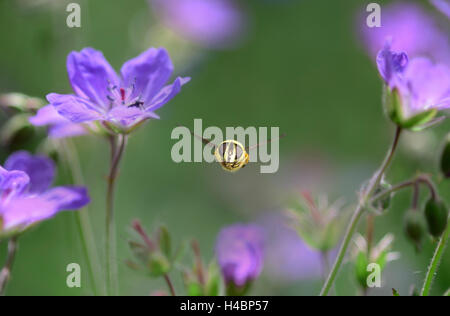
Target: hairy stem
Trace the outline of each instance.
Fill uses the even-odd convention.
[[[117,177],[120,163],[126,146],[127,137],[123,134],[120,138],[120,143],[117,148],[114,144],[117,142],[111,142],[111,149],[116,151],[112,156],[112,158],[110,169],[107,181],[108,181],[106,199],[106,271],[107,289],[109,295],[118,295],[118,283],[117,279],[118,275],[118,271],[116,262],[117,258],[116,253],[116,237],[115,230],[114,209],[115,187]]]
[[[447,224],[447,227],[440,239],[436,248],[430,264],[427,272],[421,292],[421,296],[428,296],[435,276],[442,256],[444,252],[450,231],[450,224]]]
[[[105,290],[102,286],[100,261],[95,243],[95,240],[87,207],[75,212],[75,214],[78,230],[85,258],[88,265],[88,269],[94,295],[105,295]],[[72,176],[72,183],[80,185],[84,183],[81,168],[76,149],[71,141],[67,139],[63,144],[65,158]]]
[[[392,187],[381,192],[371,198],[369,202],[371,205],[393,193],[401,190],[408,187],[414,186],[417,184],[425,184],[429,190],[432,198],[435,199],[437,198],[437,192],[433,183],[431,179],[427,176],[422,174],[410,180],[405,181],[393,186]]]
[[[6,286],[10,278],[16,254],[17,248],[17,241],[18,237],[14,236],[9,240],[8,245],[8,251],[6,261],[4,266],[0,272],[0,296],[4,296],[5,294]]]
[[[176,294],[174,288],[174,287],[169,276],[167,275],[169,274],[164,274],[164,278],[167,284],[169,289],[172,296],[176,296]]]
[[[334,264],[327,279],[324,284],[320,294],[322,296],[327,296],[334,282],[344,258],[351,240],[361,217],[364,212],[364,207],[378,186],[382,179],[383,175],[390,164],[394,155],[395,151],[398,146],[399,139],[402,131],[400,127],[397,127],[394,138],[394,140],[380,168],[375,173],[370,180],[368,186],[363,190],[357,206],[348,227],[342,244]]]

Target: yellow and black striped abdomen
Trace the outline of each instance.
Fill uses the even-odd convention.
[[[246,151],[244,146],[240,143],[234,140],[226,140],[220,144],[216,149],[215,154],[216,160],[222,165],[223,169],[228,170],[226,171],[234,172],[240,169],[246,165],[249,161],[249,157]]]

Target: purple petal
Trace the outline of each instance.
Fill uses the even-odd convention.
[[[384,44],[387,38],[392,38],[392,49],[395,51],[402,51],[407,52],[410,58],[421,56],[429,56],[436,60],[450,64],[450,43],[448,35],[437,24],[437,20],[424,9],[424,7],[411,1],[403,1],[398,3],[394,3],[390,5],[384,5],[382,11],[382,27],[367,28],[366,19],[368,15],[364,14],[359,23],[358,30],[361,30],[364,43],[372,56],[375,57]]]
[[[69,122],[70,123],[51,126],[48,131],[49,137],[57,139],[61,138],[74,137],[83,135],[87,134],[87,130],[80,124],[77,124]]]
[[[244,26],[244,18],[242,13],[232,0],[186,0],[182,1],[176,0],[149,0],[152,4],[159,17],[161,17],[164,24],[173,31],[184,38],[209,47],[216,48],[226,47],[234,43]]]
[[[16,195],[22,193],[29,184],[30,182],[30,178],[25,172],[16,170],[12,171],[8,171],[0,166],[0,201],[8,196],[12,195]]]
[[[58,113],[67,119],[75,123],[79,123],[91,121],[98,120],[102,119],[102,115],[96,109],[95,105],[84,99],[73,95],[63,95],[52,93],[47,96],[47,100],[54,106]]]
[[[59,187],[52,189],[41,195],[19,196],[3,204],[0,210],[4,223],[4,229],[19,228],[23,229],[32,224],[48,219],[52,217],[62,210],[77,209],[82,207],[89,203],[89,197],[85,188],[77,187],[70,188],[66,187]]]
[[[121,125],[123,127],[129,127],[138,122],[142,120],[150,118],[154,118],[159,119],[159,116],[152,112],[148,111],[144,111],[137,107],[118,106],[111,109],[107,116],[108,120],[113,123]]]
[[[448,98],[450,98],[450,69],[448,66],[441,64],[435,64],[427,58],[414,58],[409,64],[404,75],[410,95],[411,99],[410,105],[413,111],[422,110],[426,110],[430,108],[436,108],[441,109],[449,106]]]
[[[113,68],[110,65],[101,52],[91,48],[85,48],[79,52],[72,52],[68,55],[67,62],[67,69],[69,77],[73,90],[79,97],[90,100],[94,104],[105,107],[109,102],[107,98],[109,84],[115,85],[119,85],[119,79]]]
[[[439,10],[443,13],[449,18],[450,18],[450,1],[446,0],[431,0],[432,4]]]
[[[377,64],[379,72],[381,76],[388,86],[392,88],[398,83],[399,74],[400,76],[408,65],[408,56],[404,52],[398,53],[394,52],[390,50],[390,46],[386,45],[384,49],[380,51],[377,57]]]
[[[6,204],[2,206],[1,213],[3,221],[4,229],[19,228],[24,228],[29,225],[49,218],[55,215],[57,211],[55,204],[42,198],[41,196],[29,196],[21,197],[13,199]]]
[[[5,163],[5,168],[10,171],[17,170],[25,172],[29,177],[30,184],[27,192],[34,193],[39,193],[43,192],[48,189],[52,182],[54,178],[55,168],[53,161],[43,156],[31,156],[28,152],[24,151],[16,152],[9,157]]]
[[[29,119],[30,123],[36,126],[56,125],[64,123],[69,123],[70,121],[64,117],[59,114],[54,107],[50,104],[45,106],[38,110],[37,114]]]
[[[55,187],[44,193],[42,196],[45,200],[50,202],[54,204],[57,211],[68,210],[73,210],[81,208],[88,204],[90,200],[87,189],[84,187]]]
[[[178,77],[174,82],[174,83],[165,87],[153,98],[149,104],[146,109],[146,111],[154,111],[158,109],[164,105],[168,102],[177,94],[181,91],[182,86],[190,81],[190,78],[184,78]]]
[[[53,138],[61,138],[77,136],[81,135],[86,134],[86,129],[82,125],[73,123],[58,113],[53,105],[50,104],[38,110],[37,114],[29,119],[30,123],[36,126],[49,126],[49,136]]]
[[[243,286],[247,282],[256,278],[261,272],[263,264],[263,240],[261,229],[255,225],[243,225],[237,224],[223,229],[219,234],[216,246],[217,259],[226,282],[232,282],[238,286]]]
[[[134,85],[134,93],[132,98],[139,96],[142,101],[151,100],[156,95],[167,82],[172,74],[173,70],[173,66],[169,56],[166,50],[162,48],[158,49],[150,48],[135,58],[128,61],[122,66],[121,73],[124,88]]]

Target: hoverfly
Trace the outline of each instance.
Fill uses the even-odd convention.
[[[215,149],[214,155],[217,162],[219,162],[223,169],[229,172],[236,172],[241,169],[245,167],[249,162],[249,156],[248,152],[253,149],[263,144],[263,143],[258,144],[250,147],[246,147],[238,141],[234,140],[226,140],[217,145],[208,139],[202,137],[190,131],[192,135],[202,141],[205,145],[214,147]],[[270,143],[272,140],[265,141],[264,144]],[[278,139],[283,137],[286,135],[282,134]]]

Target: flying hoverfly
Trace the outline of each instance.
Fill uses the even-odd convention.
[[[235,140],[226,140],[217,145],[208,139],[202,137],[190,131],[192,135],[202,141],[206,146],[212,146],[215,150],[214,155],[217,162],[219,162],[223,169],[229,172],[236,172],[241,169],[245,167],[249,162],[249,156],[248,152],[253,149],[262,145],[264,143],[257,144],[253,146],[249,147],[244,146],[239,142]],[[265,141],[264,144],[270,143],[272,140]],[[286,135],[282,134],[278,139],[283,137]]]

